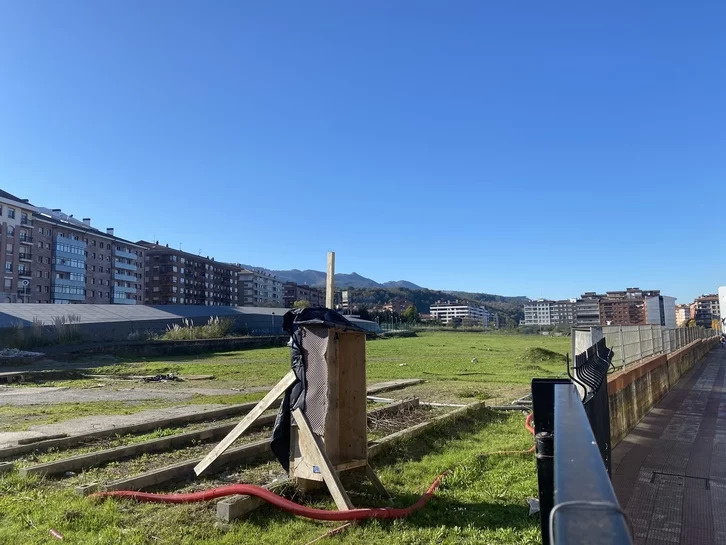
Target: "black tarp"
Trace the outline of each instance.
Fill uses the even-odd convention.
[[[303,350],[301,326],[323,326],[347,330],[364,331],[333,310],[320,307],[290,310],[283,316],[283,330],[290,334],[291,360],[291,367],[297,379],[286,391],[278,412],[272,435],[271,448],[274,454],[285,470],[289,472],[290,444],[290,428],[292,411],[299,408],[305,411],[306,378],[305,374],[307,367]]]

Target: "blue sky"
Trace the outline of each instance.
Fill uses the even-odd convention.
[[[40,205],[67,211],[130,239],[154,239],[188,251],[275,269],[325,269],[326,250],[336,250],[338,272],[357,272],[380,281],[406,279],[427,287],[557,298],[631,286],[658,288],[683,302],[726,283],[726,248],[722,234],[722,195],[726,170],[726,35],[724,2],[513,3],[509,2],[194,2],[0,1],[0,187]]]

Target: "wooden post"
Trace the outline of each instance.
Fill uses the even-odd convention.
[[[327,270],[326,293],[326,307],[330,309],[334,309],[334,283],[335,261],[335,252],[328,252],[327,257]]]

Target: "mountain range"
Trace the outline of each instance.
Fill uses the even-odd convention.
[[[380,283],[354,272],[349,274],[343,273],[335,273],[335,288],[405,288],[413,290],[420,290],[424,288],[406,280],[391,281]],[[244,265],[242,266],[251,269],[262,270],[274,274],[280,280],[284,282],[293,282],[304,285],[324,288],[326,281],[326,273],[322,271],[310,270],[300,270],[296,269],[288,270],[271,270],[263,268]]]

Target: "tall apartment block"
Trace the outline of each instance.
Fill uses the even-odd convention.
[[[285,304],[285,285],[273,275],[264,271],[243,269],[240,265],[239,282],[239,306],[248,306],[283,307]]]
[[[325,291],[305,285],[300,285],[294,282],[285,282],[284,289],[283,303],[285,308],[292,308],[295,302],[303,300],[308,301],[312,307],[325,307],[326,303]]]
[[[51,210],[38,206],[33,217],[33,272],[30,284],[31,294],[27,302],[44,303],[142,304],[144,281],[143,272],[144,248],[114,235],[114,228],[108,228],[105,233],[92,227],[90,217],[79,221],[57,209]]]
[[[33,250],[33,215],[36,209],[26,201],[4,191],[0,190],[0,254],[3,258],[3,282],[0,286],[0,302],[8,303],[25,302],[31,302],[33,294],[30,285],[32,278]]]
[[[577,306],[575,299],[560,300],[556,301],[542,299],[524,304],[524,320],[523,325],[575,325]]]
[[[138,241],[139,245],[145,248],[145,257],[144,270],[146,277],[146,286],[144,296],[144,303],[150,305],[182,304],[189,305],[222,306],[234,306],[239,304],[239,275],[242,269],[236,265],[216,261],[212,258],[200,256],[147,241]]]

